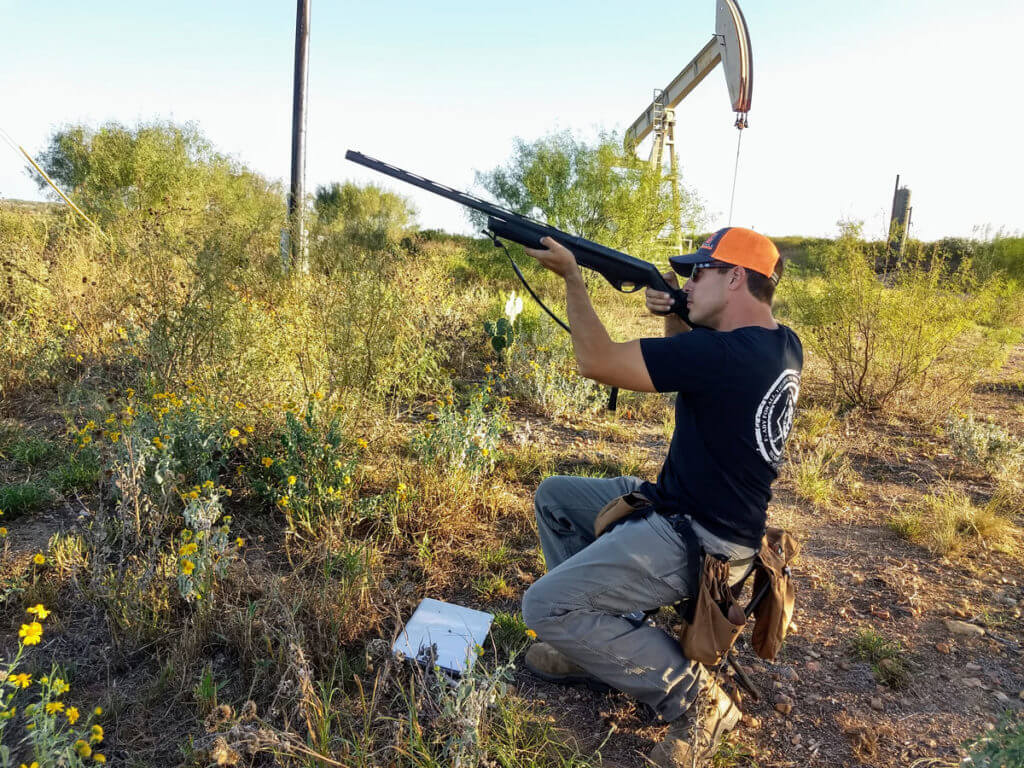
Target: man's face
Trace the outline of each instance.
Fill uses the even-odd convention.
[[[717,327],[718,321],[728,301],[729,295],[728,286],[737,269],[736,267],[715,266],[696,269],[682,289],[686,293],[689,316],[695,323],[713,328]]]

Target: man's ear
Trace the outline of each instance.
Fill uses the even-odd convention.
[[[731,290],[735,290],[744,286],[745,282],[745,268],[741,266],[737,266],[729,272],[730,276],[728,287]]]

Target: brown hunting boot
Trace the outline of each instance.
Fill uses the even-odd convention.
[[[701,693],[696,705],[685,715],[672,721],[663,739],[652,751],[648,757],[649,761],[660,768],[690,768],[695,765],[704,766],[714,753],[722,735],[733,729],[742,717],[742,713],[725,691],[714,680],[710,680],[707,689]],[[697,723],[692,722],[694,717],[698,718]]]
[[[610,690],[610,686],[593,677],[568,657],[545,642],[535,642],[528,650],[525,657],[525,664],[531,673],[545,681],[561,684],[586,684],[591,690],[602,692]]]

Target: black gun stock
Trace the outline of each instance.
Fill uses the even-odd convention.
[[[544,249],[540,241],[543,237],[552,237],[571,251],[579,265],[598,272],[616,289],[623,292],[634,292],[645,286],[671,294],[674,300],[671,311],[688,322],[685,293],[669,285],[655,265],[585,239],[578,237],[509,210],[354,151],[349,149],[344,157],[349,160],[459,203],[487,215],[489,229],[494,235],[530,248]]]

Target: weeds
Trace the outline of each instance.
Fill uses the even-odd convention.
[[[966,463],[999,475],[1011,475],[1024,464],[1024,444],[1008,432],[991,421],[976,421],[973,414],[969,413],[965,415],[951,416],[946,423],[946,431],[951,443],[953,454]]]
[[[20,483],[0,485],[0,509],[4,510],[9,519],[36,512],[43,508],[50,499],[50,490],[35,482]]]
[[[466,473],[471,478],[476,478],[493,470],[496,460],[496,450],[501,437],[509,427],[506,408],[507,402],[495,396],[492,378],[470,395],[468,404],[463,410],[457,407],[451,397],[443,401],[435,413],[430,414],[432,425],[412,441],[412,448],[422,461]]]
[[[980,546],[1003,547],[1009,542],[1010,522],[991,505],[981,508],[976,507],[965,494],[952,488],[942,493],[930,495],[891,519],[889,523],[890,528],[903,537],[926,548],[932,554],[940,556],[952,556],[973,550]]]
[[[1008,712],[1003,715],[996,728],[972,743],[964,745],[968,752],[968,759],[975,768],[997,768],[1024,765],[1024,722],[1019,713],[1015,714]]]
[[[910,677],[909,669],[905,657],[905,651],[899,642],[889,640],[871,628],[861,628],[851,643],[851,650],[858,659],[871,663],[873,672],[877,680],[881,683],[895,689],[903,688],[909,683]]]

